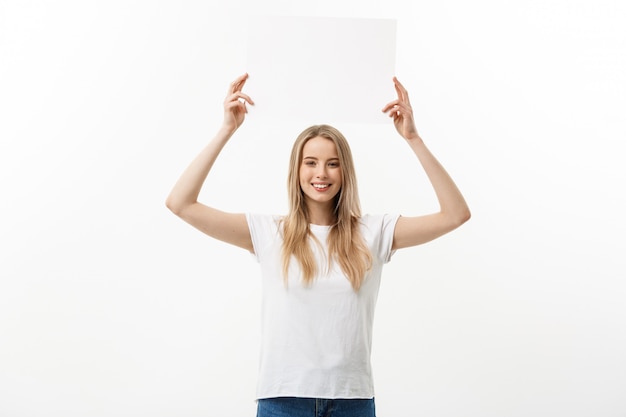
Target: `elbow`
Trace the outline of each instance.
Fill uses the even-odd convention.
[[[183,205],[178,202],[170,196],[164,201],[166,206],[171,212],[180,217],[181,213],[183,210]]]
[[[452,230],[458,228],[466,222],[471,218],[471,213],[469,208],[465,207],[464,209],[454,213],[449,213],[448,218],[450,223],[450,227]]]
[[[168,197],[165,201],[165,205],[171,212],[176,213],[176,206],[174,202]]]
[[[457,223],[457,227],[461,226],[461,225],[470,220],[471,216],[471,212],[467,206],[465,209],[458,214],[456,219]]]
[[[462,223],[464,223],[470,220],[471,218],[471,212],[468,207],[465,211],[463,218]]]

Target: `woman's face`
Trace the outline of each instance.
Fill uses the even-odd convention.
[[[342,176],[339,158],[337,152],[336,146],[332,140],[318,136],[307,141],[304,146],[302,152],[302,160],[299,171],[300,185],[305,197],[306,202],[310,206],[313,204],[328,205],[328,209],[334,209],[332,205],[334,198],[340,191],[342,184]]]

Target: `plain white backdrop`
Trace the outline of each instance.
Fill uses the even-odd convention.
[[[253,14],[397,19],[396,73],[410,91],[420,133],[463,190],[474,217],[460,229],[430,244],[398,252],[385,268],[376,319],[373,360],[379,416],[553,417],[626,416],[626,290],[623,141],[626,137],[626,5],[617,1],[367,1],[269,2],[1,0],[0,13],[0,416],[13,417],[253,416],[255,411],[254,394],[258,350],[259,270],[251,255],[202,235],[168,212],[163,203],[176,178],[219,127],[226,85],[246,69],[247,17]],[[252,109],[249,119],[224,150],[201,196],[203,201],[231,211],[285,212],[287,158],[292,140],[307,124],[259,120]],[[436,210],[434,197],[415,158],[390,124],[338,124],[353,146],[364,212],[418,214]]]

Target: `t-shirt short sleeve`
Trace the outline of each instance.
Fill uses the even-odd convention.
[[[397,221],[400,216],[397,214],[386,214],[382,215],[364,215],[361,220],[363,227],[364,238],[371,244],[370,249],[373,255],[377,257],[381,262],[385,263],[389,262],[392,256],[395,252],[392,248],[395,228]]]
[[[254,256],[258,262],[262,261],[263,257],[267,255],[268,250],[277,243],[277,238],[279,238],[279,230],[278,226],[280,219],[278,216],[260,214],[246,213],[246,217],[252,240],[254,252]]]

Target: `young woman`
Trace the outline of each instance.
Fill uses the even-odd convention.
[[[393,80],[398,97],[382,108],[393,120],[396,129],[416,155],[435,191],[441,209],[436,213],[414,217],[383,215],[361,215],[353,162],[348,142],[339,131],[327,125],[312,126],[302,132],[293,145],[288,179],[289,211],[285,216],[227,213],[196,201],[202,186],[222,148],[244,121],[248,106],[254,101],[242,91],[249,75],[245,74],[231,83],[224,105],[224,119],[221,129],[184,172],[172,190],[166,202],[168,208],[181,218],[208,235],[252,252],[261,266],[263,284],[261,361],[257,391],[258,417],[279,416],[297,416],[374,417],[374,394],[370,363],[373,317],[382,268],[395,250],[425,243],[455,229],[470,218],[470,212],[462,195],[451,178],[425,145],[417,131],[407,91],[397,79]]]

